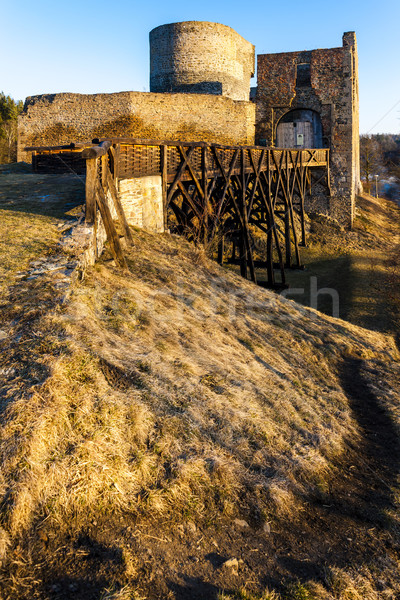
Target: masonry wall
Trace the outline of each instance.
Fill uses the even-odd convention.
[[[343,46],[339,48],[314,50],[310,51],[262,55],[258,55],[258,84],[256,96],[256,143],[262,143],[269,146],[275,144],[277,126],[281,118],[291,110],[301,108],[314,110],[320,115],[322,124],[323,146],[331,149],[331,193],[330,197],[317,188],[306,209],[325,212],[346,226],[351,226],[354,213],[355,195],[359,188],[359,123],[358,100],[358,64],[356,38],[352,31],[343,35]],[[297,64],[308,64],[310,68],[310,86],[296,86]]]
[[[255,53],[254,46],[229,27],[218,23],[191,21],[159,26],[150,32],[150,91],[157,92],[206,93],[226,96],[236,100],[249,100],[250,80],[254,73]]]
[[[153,233],[162,233],[164,230],[164,216],[162,192],[162,183],[161,176],[148,176],[136,178],[119,180],[119,194],[126,218],[129,224],[146,230]]]
[[[219,96],[200,94],[167,94],[132,92],[121,92],[113,94],[98,94],[88,95],[64,93],[35,96],[26,99],[24,110],[18,120],[18,160],[30,161],[30,154],[23,151],[24,147],[66,144],[71,142],[90,141],[95,137],[128,136],[144,139],[195,141],[206,141],[225,144],[254,144],[255,108],[253,103],[233,100]]]

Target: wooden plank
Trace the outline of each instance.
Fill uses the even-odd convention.
[[[241,154],[241,168],[242,172],[241,177],[241,192],[240,196],[243,219],[244,229],[244,240],[246,251],[246,259],[249,266],[251,279],[255,283],[257,283],[253,259],[252,250],[250,239],[250,235],[248,225],[248,217],[246,203],[246,187],[245,164],[245,151],[246,150],[242,149]]]
[[[49,152],[54,151],[67,150],[71,151],[75,149],[79,150],[83,148],[91,147],[93,145],[89,142],[85,143],[73,143],[61,145],[51,146],[29,146],[24,148],[24,151],[31,152],[29,151],[44,152]]]
[[[94,146],[84,149],[81,156],[85,159],[89,159],[98,158],[105,155],[108,151],[112,144],[112,142],[108,140],[101,142],[98,146]]]
[[[90,159],[86,161],[86,170],[85,193],[86,198],[85,207],[85,220],[87,224],[93,224],[95,220],[96,196],[97,168],[97,159]]]
[[[96,181],[96,202],[101,214],[109,243],[111,252],[117,264],[123,269],[128,270],[128,267],[124,256],[122,250],[119,239],[111,214],[104,191],[98,179]]]
[[[118,217],[118,219],[124,232],[125,239],[127,240],[128,245],[133,246],[134,244],[131,231],[124,212],[119,196],[118,191],[116,187],[110,171],[107,164],[105,169],[107,185],[113,199],[114,204]]]
[[[167,231],[168,227],[167,205],[168,189],[168,184],[167,161],[168,157],[167,154],[167,148],[165,145],[161,145],[160,150],[160,160],[162,191],[163,217],[164,219],[164,230]]]

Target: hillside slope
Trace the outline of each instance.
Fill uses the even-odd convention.
[[[310,281],[313,276],[319,289],[327,287],[337,290],[340,298],[339,317],[366,328],[394,334],[400,342],[400,211],[394,202],[366,195],[357,197],[356,217],[352,231],[348,232],[333,222],[320,216],[311,218],[307,243],[307,248],[303,248],[301,253],[306,269],[302,271],[292,271],[288,273],[289,282],[295,293],[288,291],[288,296],[306,305],[312,300]],[[332,302],[330,296],[321,294],[314,303],[322,311],[332,315]]]
[[[399,480],[400,380],[399,355],[392,337],[335,319],[257,287],[208,260],[201,251],[172,235],[155,236],[135,231],[135,247],[128,253],[129,275],[118,270],[106,255],[62,304],[50,279],[23,281],[12,290],[3,308],[1,371],[2,385],[0,554],[2,582],[0,598],[77,599],[241,598],[334,599],[396,599],[400,593]]]

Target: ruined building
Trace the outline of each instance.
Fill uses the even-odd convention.
[[[112,94],[49,94],[27,98],[19,123],[18,160],[29,160],[30,156],[23,148],[29,146],[65,144],[105,137],[128,136],[140,139],[196,141],[244,145],[259,145],[296,148],[330,148],[331,195],[314,183],[312,197],[308,199],[307,209],[330,215],[346,226],[351,226],[354,210],[354,200],[359,184],[358,67],[356,37],[353,31],[343,34],[343,45],[338,48],[263,55],[257,56],[257,86],[250,95],[250,80],[254,73],[255,61],[254,46],[228,26],[208,22],[185,22],[159,26],[150,32],[150,92],[123,92]]]

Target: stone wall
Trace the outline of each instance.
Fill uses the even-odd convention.
[[[98,94],[88,95],[67,93],[36,96],[27,98],[18,122],[18,160],[30,161],[30,154],[23,151],[24,147],[66,144],[72,142],[85,142],[97,137],[128,136],[144,139],[196,141],[205,141],[226,144],[254,144],[255,112],[254,104],[250,102],[235,101],[225,97],[201,94],[167,94],[132,92],[121,92],[113,94]]]
[[[148,176],[144,177],[129,179],[123,179],[119,181],[119,194],[121,201],[128,223],[154,233],[162,233],[164,230],[164,215],[162,195],[162,183],[161,176]]]
[[[258,84],[256,96],[256,143],[271,145],[275,144],[277,126],[281,118],[290,111],[299,108],[313,110],[319,114],[322,124],[323,146],[331,148],[331,198],[317,190],[317,195],[312,198],[307,209],[323,211],[347,226],[351,226],[353,220],[355,195],[359,189],[359,124],[358,101],[358,70],[356,37],[353,32],[343,34],[343,47],[338,48],[286,53],[258,55]],[[298,85],[297,76],[299,65],[309,65],[310,83]]]
[[[119,195],[128,223],[152,233],[164,233],[164,218],[160,176],[121,180],[119,184]],[[75,272],[74,276],[85,272],[87,268],[93,265],[103,252],[107,239],[105,227],[99,210],[96,210],[96,225],[88,225],[80,218],[62,239],[60,244]],[[117,212],[111,194],[107,191],[107,201],[114,222],[118,220]]]
[[[150,32],[150,91],[155,92],[206,93],[226,96],[236,100],[249,100],[250,80],[254,73],[255,52],[254,46],[229,27],[217,23],[190,21],[159,26]]]

